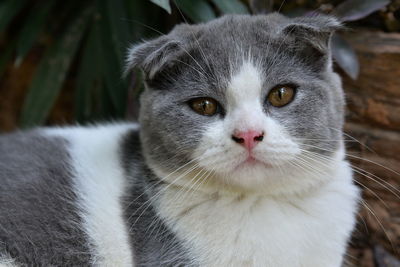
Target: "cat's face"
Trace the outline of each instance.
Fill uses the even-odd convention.
[[[147,78],[147,87],[141,98],[141,137],[147,162],[160,177],[167,177],[169,182],[190,184],[194,187],[207,184],[235,190],[245,190],[281,193],[303,190],[324,178],[323,171],[335,158],[341,147],[341,132],[343,120],[343,97],[338,76],[332,72],[329,48],[329,35],[339,25],[335,20],[325,17],[291,20],[275,14],[268,16],[230,16],[202,25],[193,26],[183,25],[176,27],[170,34],[132,48],[129,60],[130,65],[142,67]],[[315,162],[323,160],[324,164]],[[175,171],[175,175],[167,175]]]

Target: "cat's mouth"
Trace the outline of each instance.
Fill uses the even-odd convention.
[[[235,168],[235,170],[241,169],[242,168],[246,168],[258,166],[263,166],[267,168],[273,168],[273,165],[269,163],[262,161],[258,159],[254,156],[250,154],[249,154],[246,159],[239,163]]]

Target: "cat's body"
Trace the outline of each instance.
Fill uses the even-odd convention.
[[[141,99],[140,127],[135,124],[113,124],[100,126],[42,129],[0,137],[0,265],[39,265],[170,266],[340,266],[354,222],[359,192],[352,182],[352,172],[345,159],[341,130],[343,119],[343,97],[339,78],[332,70],[326,41],[338,23],[328,17],[290,20],[278,15],[266,17],[231,16],[200,26],[180,26],[169,35],[133,48],[129,58],[129,65],[142,67],[146,75],[147,87]],[[296,92],[288,104],[276,107],[267,101],[272,87],[283,83],[287,91],[295,87]],[[306,36],[291,36],[295,31]],[[211,114],[196,114],[200,112],[215,112]],[[200,100],[201,106],[192,107]]]

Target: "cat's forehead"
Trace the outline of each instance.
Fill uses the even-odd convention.
[[[225,16],[207,23],[192,25],[185,24],[177,25],[171,33],[171,35],[185,35],[190,38],[197,37],[198,41],[207,43],[208,42],[218,46],[218,44],[225,46],[232,41],[240,41],[253,45],[257,45],[261,41],[268,39],[269,36],[278,35],[281,30],[289,23],[289,19],[277,13],[266,16],[231,15]],[[235,44],[233,47],[237,47]]]
[[[287,76],[306,72],[306,67],[301,63],[302,59],[292,49],[301,45],[294,37],[282,32],[291,20],[279,14],[272,14],[267,16],[232,15],[219,18],[208,23],[195,25],[178,25],[170,34],[171,40],[179,40],[186,63],[191,65],[190,71],[195,75],[200,71],[206,75],[200,75],[199,80],[208,78],[208,82],[213,82],[223,87],[230,83],[232,78],[242,72],[244,68],[248,70],[251,64],[254,73],[274,83],[287,79]],[[176,64],[180,64],[181,58]]]
[[[193,25],[178,25],[171,33],[172,38],[181,39],[186,45],[185,49],[189,52],[200,55],[200,60],[207,60],[209,64],[213,64],[217,67],[227,68],[227,66],[240,68],[244,61],[260,61],[264,58],[267,58],[274,54],[282,40],[280,40],[280,33],[285,24],[287,24],[288,19],[278,14],[273,14],[268,16],[258,16],[236,15],[225,16],[221,18],[205,24]],[[291,38],[286,38],[286,43]]]

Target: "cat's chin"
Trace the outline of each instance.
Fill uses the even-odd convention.
[[[253,157],[248,157],[250,158],[245,159],[234,168],[234,171],[239,171],[243,169],[246,170],[250,170],[254,168],[263,167],[269,169],[274,168],[274,165],[270,163],[262,161]]]
[[[216,171],[217,174],[215,178],[223,178],[222,181],[227,186],[231,186],[244,191],[273,192],[273,191],[277,192],[277,188],[287,185],[287,178],[287,174],[291,172],[289,163],[274,164],[256,159],[250,159],[238,164],[237,166],[230,170],[226,170]],[[285,179],[286,183],[282,183]]]
[[[295,163],[290,160],[274,161],[269,162],[258,159],[244,160],[231,168],[219,169],[215,170],[215,174],[212,178],[222,185],[222,190],[229,187],[229,190],[251,193],[274,195],[281,195],[296,194],[304,192],[316,187],[330,179],[331,175],[335,172],[336,163],[331,166],[326,165],[324,168],[315,169],[312,171],[306,168],[298,168]]]

